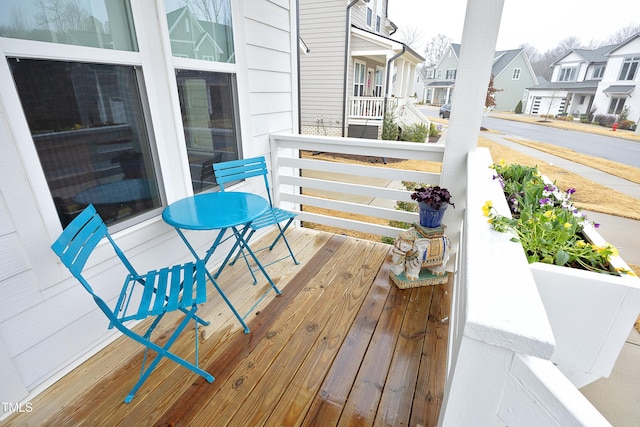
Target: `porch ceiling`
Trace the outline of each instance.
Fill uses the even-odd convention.
[[[403,52],[399,59],[406,61],[415,65],[422,63],[425,59],[412,49],[403,43],[357,27],[352,26],[351,33],[352,37],[357,37],[363,39],[371,44],[371,48],[361,49],[352,51],[352,56],[383,56],[382,62],[386,62],[387,59],[401,52]]]

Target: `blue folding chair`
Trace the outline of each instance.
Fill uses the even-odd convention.
[[[138,274],[110,235],[105,224],[93,206],[89,204],[64,230],[51,247],[74,276],[92,296],[94,300],[110,321],[109,329],[115,327],[125,335],[145,346],[145,350],[139,379],[123,401],[128,404],[161,359],[166,357],[200,375],[210,382],[215,381],[212,375],[198,367],[198,324],[206,325],[209,323],[196,316],[198,305],[206,301],[206,270],[203,262],[188,263],[150,271],[145,274]],[[107,304],[93,289],[82,274],[84,267],[92,252],[105,237],[128,271],[121,292],[113,311]],[[169,351],[170,347],[192,319],[195,323],[195,365]],[[186,314],[164,346],[160,346],[151,341],[151,334],[165,314],[177,310]],[[142,336],[124,324],[129,321],[146,319],[148,317],[154,318],[150,326]],[[147,354],[150,349],[158,353],[147,366]]]
[[[265,267],[288,258],[290,256],[295,264],[299,264],[285,236],[285,232],[293,221],[297,214],[273,206],[273,203],[268,178],[268,171],[264,156],[252,158],[215,163],[213,166],[216,180],[220,187],[221,191],[225,191],[225,185],[231,182],[235,182],[258,176],[263,176],[270,207],[262,216],[251,222],[250,229],[245,242],[249,242],[251,238],[256,231],[266,227],[277,225],[279,232],[271,245],[252,251],[256,253],[267,249],[272,250],[278,241],[282,238],[290,254],[262,266]],[[252,268],[243,249],[240,247],[238,251],[230,265],[234,264],[240,255],[243,257],[253,277],[255,284],[257,281],[254,272],[256,269]],[[225,264],[224,262],[215,277],[217,278]],[[284,222],[284,226],[280,225]]]

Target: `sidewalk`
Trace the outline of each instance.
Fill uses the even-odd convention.
[[[609,378],[602,378],[582,388],[581,391],[594,406],[616,427],[640,427],[640,334],[632,327],[630,334],[619,356],[613,371]],[[640,185],[612,176],[595,169],[506,140],[502,135],[486,132],[481,136],[548,163],[553,164],[619,191],[632,197],[640,199]],[[601,225],[598,231],[607,241],[618,248],[621,256],[627,263],[640,264],[640,221],[592,212],[585,212],[589,218]]]

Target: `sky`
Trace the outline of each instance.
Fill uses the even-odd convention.
[[[496,49],[501,50],[515,49],[525,42],[533,46],[541,53],[557,46],[560,41],[568,37],[576,37],[586,44],[593,40],[599,41],[607,39],[619,30],[630,25],[640,25],[640,0],[505,0]],[[400,28],[418,27],[423,41],[415,46],[418,53],[422,54],[427,42],[437,35],[442,34],[452,39],[453,44],[461,42],[467,0],[389,0],[388,18]]]

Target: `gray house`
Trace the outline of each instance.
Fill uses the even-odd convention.
[[[494,88],[499,90],[495,93],[496,111],[513,111],[520,100],[525,101],[524,96],[527,88],[538,83],[526,53],[523,49],[514,49],[495,52],[491,73],[494,77]],[[425,68],[420,70],[421,78],[416,83],[416,92],[421,100],[426,103],[441,105],[451,101],[454,90],[461,45],[452,43],[435,66]]]
[[[383,116],[389,100],[394,100],[393,109],[413,94],[413,84],[416,66],[424,60],[417,52],[391,37],[397,28],[387,17],[387,0],[354,1],[347,3],[341,0],[329,0],[321,3],[309,0],[299,0],[300,34],[309,51],[300,57],[300,95],[301,133],[310,134],[377,138],[381,129]]]

